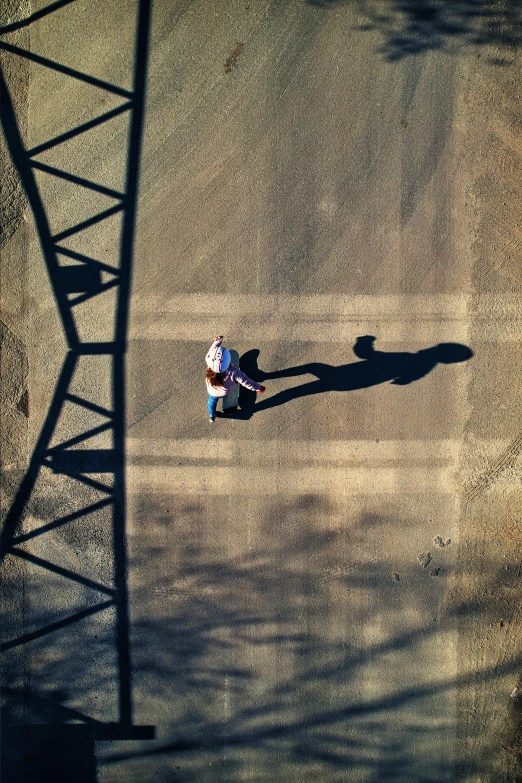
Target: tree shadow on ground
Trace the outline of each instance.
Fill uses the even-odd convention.
[[[489,61],[497,66],[510,64],[514,52],[522,43],[522,3],[517,0],[502,0],[496,3],[480,0],[364,0],[354,3],[349,0],[306,0],[310,5],[325,9],[346,5],[354,5],[363,19],[358,29],[362,31],[376,31],[381,34],[384,40],[381,50],[388,60],[395,61],[431,50],[442,50],[454,52],[464,48],[484,46],[500,47]]]
[[[140,577],[135,587],[135,660],[138,688],[159,712],[167,708],[171,725],[164,724],[163,741],[131,751],[110,748],[102,763],[133,776],[155,770],[155,779],[168,780],[167,770],[177,764],[177,780],[241,780],[247,769],[259,780],[302,780],[311,776],[326,781],[354,778],[375,781],[432,781],[448,779],[453,760],[441,759],[439,742],[445,730],[447,693],[518,671],[521,661],[513,656],[496,671],[486,668],[455,676],[433,652],[462,616],[479,614],[484,606],[471,595],[440,606],[434,596],[439,584],[414,558],[399,565],[386,555],[370,563],[367,550],[367,518],[363,516],[348,529],[322,529],[320,520],[328,511],[323,498],[302,496],[290,502],[269,504],[257,544],[233,556],[223,542],[202,537],[201,508],[187,516],[194,525],[177,526],[175,553],[167,544],[161,553],[152,530],[141,538],[132,567]],[[479,759],[458,759],[461,770],[479,772]],[[374,515],[370,523],[378,530],[390,522]],[[149,537],[154,550],[155,572],[150,571]],[[432,670],[416,667],[422,659],[432,659]],[[438,713],[443,719],[437,732],[430,723]],[[436,623],[425,610],[438,605]],[[392,580],[395,567],[402,573],[400,583]],[[156,499],[158,510],[165,506],[165,499]]]
[[[334,529],[323,525],[333,510],[326,497],[304,494],[287,501],[273,500],[267,506],[251,546],[241,540],[235,553],[218,532],[227,504],[152,494],[140,497],[137,518],[143,522],[131,548],[133,615],[133,661],[138,713],[162,723],[161,740],[132,745],[108,743],[100,750],[99,767],[113,767],[110,777],[132,780],[241,781],[247,772],[258,780],[300,781],[310,776],[326,782],[354,778],[372,781],[436,781],[448,779],[451,760],[440,760],[441,735],[446,731],[446,695],[479,682],[488,683],[519,672],[521,663],[514,652],[496,669],[484,667],[455,676],[432,651],[440,648],[440,634],[449,633],[462,618],[480,615],[492,600],[481,588],[439,603],[439,580],[406,554],[399,562],[384,551],[372,560],[370,539],[380,538],[390,523],[408,530],[409,520],[394,521],[376,513],[365,514]],[[94,628],[83,623],[31,640],[35,677],[30,693],[20,693],[32,723],[87,722],[75,705],[87,705],[89,714],[99,714],[109,707],[116,663],[110,622]],[[60,595],[38,582],[31,594],[29,621],[39,627],[60,604]],[[518,596],[505,587],[502,613],[507,622],[518,610]],[[482,760],[464,757],[455,760],[468,774],[480,772]],[[210,516],[217,524],[209,536],[205,518]],[[20,690],[15,682],[7,682],[10,697]],[[443,720],[435,732],[431,721],[437,713]],[[433,670],[416,666],[429,658]],[[498,583],[506,582],[506,570],[499,570]],[[447,555],[445,548],[436,554],[442,564]]]

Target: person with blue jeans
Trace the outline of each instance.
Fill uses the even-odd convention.
[[[215,420],[217,404],[220,398],[223,398],[233,390],[235,384],[239,383],[248,389],[263,394],[265,387],[251,379],[231,362],[230,352],[222,346],[224,336],[216,336],[206,356],[207,369],[205,378],[207,390],[209,419],[212,424]]]

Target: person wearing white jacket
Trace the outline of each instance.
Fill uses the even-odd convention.
[[[263,394],[265,387],[251,379],[231,362],[230,352],[222,346],[224,336],[216,336],[206,356],[207,369],[205,378],[208,398],[208,409],[209,419],[211,423],[215,421],[217,402],[232,391],[235,384],[239,383],[248,389]]]

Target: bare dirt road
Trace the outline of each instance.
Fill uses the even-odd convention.
[[[518,780],[520,636],[520,390],[517,383],[520,318],[520,36],[522,12],[517,3],[286,2],[79,0],[10,8],[2,22],[0,46],[6,81],[2,109],[7,154],[27,196],[26,219],[6,241],[2,320],[11,343],[27,348],[30,406],[24,408],[20,363],[5,405],[14,410],[3,440],[27,437],[28,469],[14,455],[6,466],[2,552],[8,603],[4,611],[5,728],[23,724],[25,738],[4,755],[4,767],[16,781],[24,742],[33,748],[25,781],[70,731],[78,750],[52,773],[58,783],[79,765],[86,781],[198,781],[503,782]],[[237,417],[208,423],[203,377],[205,352],[216,333],[240,353],[243,368],[267,386],[264,398],[248,399]],[[27,266],[27,325],[13,295],[21,262]],[[28,104],[24,102],[18,62],[28,70]]]

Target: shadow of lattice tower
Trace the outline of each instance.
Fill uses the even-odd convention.
[[[64,634],[79,634],[94,646],[77,652],[91,659],[95,678],[97,633],[86,630],[88,623],[100,623],[111,632],[116,687],[108,688],[99,709],[91,711],[91,702],[69,705],[66,698],[50,699],[29,684],[7,687],[7,699],[30,705],[24,712],[40,716],[28,723],[44,723],[49,727],[83,723],[89,737],[96,739],[145,739],[154,736],[154,727],[134,725],[133,716],[127,574],[125,459],[125,357],[147,67],[150,0],[137,0],[132,90],[125,89],[37,54],[12,42],[12,33],[56,11],[73,13],[74,2],[59,0],[28,18],[0,29],[0,48],[14,58],[25,58],[72,84],[103,91],[112,107],[27,150],[6,83],[1,76],[2,124],[7,145],[28,199],[66,343],[65,355],[53,396],[27,470],[5,520],[1,538],[1,559],[23,561],[49,601],[36,620],[30,619],[1,644],[4,657],[27,650],[31,644],[45,645],[56,650]],[[96,130],[116,121],[128,123],[121,190],[57,165],[58,151],[73,140],[96,141]],[[56,230],[45,202],[45,180],[72,193],[70,223]],[[60,559],[60,550],[48,542],[57,535],[76,540],[76,557]],[[106,550],[98,562],[91,556],[93,531],[105,542]],[[38,769],[38,754],[52,746],[50,736],[43,742],[41,730],[32,763]],[[111,260],[101,256],[106,245],[114,249]],[[77,219],[79,202],[88,214]],[[104,151],[92,148],[93,160]],[[114,709],[107,706],[110,695],[115,699]],[[63,606],[55,606],[57,596],[64,598]]]

